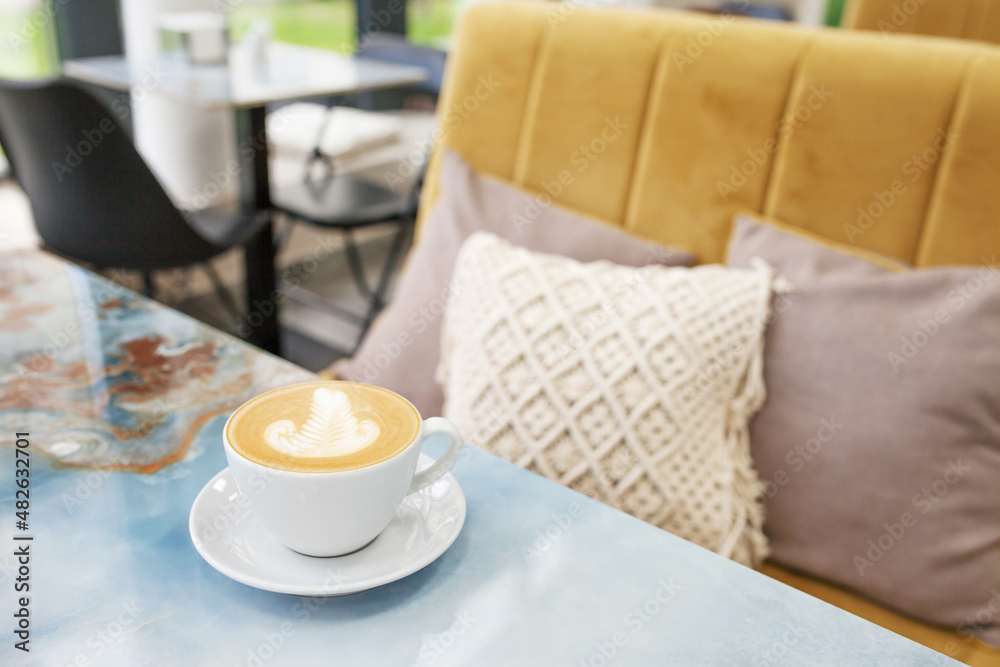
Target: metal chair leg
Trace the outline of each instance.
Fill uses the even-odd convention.
[[[404,242],[408,235],[408,230],[412,224],[412,220],[404,219],[399,222],[399,228],[394,236],[388,253],[385,259],[375,291],[370,296],[369,307],[353,349],[351,355],[356,353],[367,332],[375,318],[385,305],[385,294],[387,290],[399,257],[404,247]]]
[[[374,295],[379,311],[386,306],[385,296],[393,274],[397,266],[400,255],[406,246],[409,238],[409,231],[412,227],[413,219],[402,219],[399,223],[399,227],[394,237],[385,261]]]
[[[397,219],[398,228],[394,235],[376,284],[374,288],[370,285],[365,274],[363,260],[352,228],[341,228],[349,268],[353,282],[360,294],[368,299],[368,307],[363,315],[349,311],[318,295],[291,285],[285,281],[280,281],[280,289],[284,295],[309,307],[319,310],[331,310],[343,317],[359,324],[359,333],[348,355],[356,353],[364,337],[377,315],[385,306],[385,296],[400,256],[408,241],[412,239],[414,219],[411,215]]]
[[[367,281],[364,271],[363,264],[357,244],[354,237],[352,228],[343,228],[342,231],[345,242],[345,249],[351,274],[357,288],[361,295],[367,297],[371,298],[373,293]]]
[[[281,215],[282,220],[281,224],[275,236],[275,245],[276,253],[281,252],[287,245],[291,237],[296,221],[287,215]]]
[[[155,299],[156,288],[154,278],[152,271],[142,271],[143,285],[143,294],[151,299]]]
[[[214,267],[209,261],[201,265],[203,269],[208,276],[214,287],[217,295],[219,299],[235,321],[239,320],[241,316],[240,310],[232,294],[228,288],[224,283]]]

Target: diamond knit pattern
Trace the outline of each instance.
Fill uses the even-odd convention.
[[[587,264],[517,248],[489,234],[478,233],[466,240],[455,266],[455,298],[446,312],[438,377],[446,390],[445,413],[474,445],[742,563],[756,566],[766,555],[760,483],[750,463],[748,421],[765,400],[762,372],[763,333],[769,316],[773,274],[764,264],[743,271],[710,265],[693,269],[628,268],[602,262]]]

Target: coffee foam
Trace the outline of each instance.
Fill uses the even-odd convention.
[[[377,421],[357,417],[347,392],[320,387],[313,392],[309,410],[309,417],[299,428],[292,420],[284,419],[273,422],[265,428],[263,436],[265,443],[277,451],[299,457],[318,457],[341,456],[352,454],[372,444],[382,431]]]
[[[387,390],[355,383],[323,381],[290,386],[262,394],[237,410],[227,425],[226,436],[232,448],[247,459],[272,468],[306,472],[342,471],[364,467],[384,461],[406,448],[419,433],[420,421],[418,413],[407,401]]]

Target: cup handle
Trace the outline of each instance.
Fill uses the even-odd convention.
[[[438,417],[432,417],[424,421],[423,436],[424,440],[433,435],[444,434],[450,438],[450,443],[446,452],[429,467],[415,474],[408,491],[407,495],[415,493],[436,481],[445,475],[456,461],[463,444],[462,438],[457,428],[448,420]]]

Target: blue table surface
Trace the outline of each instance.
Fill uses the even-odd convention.
[[[0,256],[0,454],[5,461],[0,479],[0,587],[4,625],[0,664],[61,665],[592,665],[958,665],[944,656],[649,525],[486,454],[466,448],[453,471],[467,495],[468,513],[463,532],[445,554],[420,572],[380,588],[342,598],[306,598],[260,591],[228,579],[201,560],[188,535],[188,514],[196,494],[225,464],[220,435],[226,418],[236,404],[267,387],[307,379],[312,375],[90,274],[37,252]],[[31,653],[15,651],[11,626],[17,564],[12,556],[15,535],[31,535]],[[18,430],[32,433],[30,530],[15,530],[13,436]],[[436,456],[444,443],[430,441],[424,450]]]

